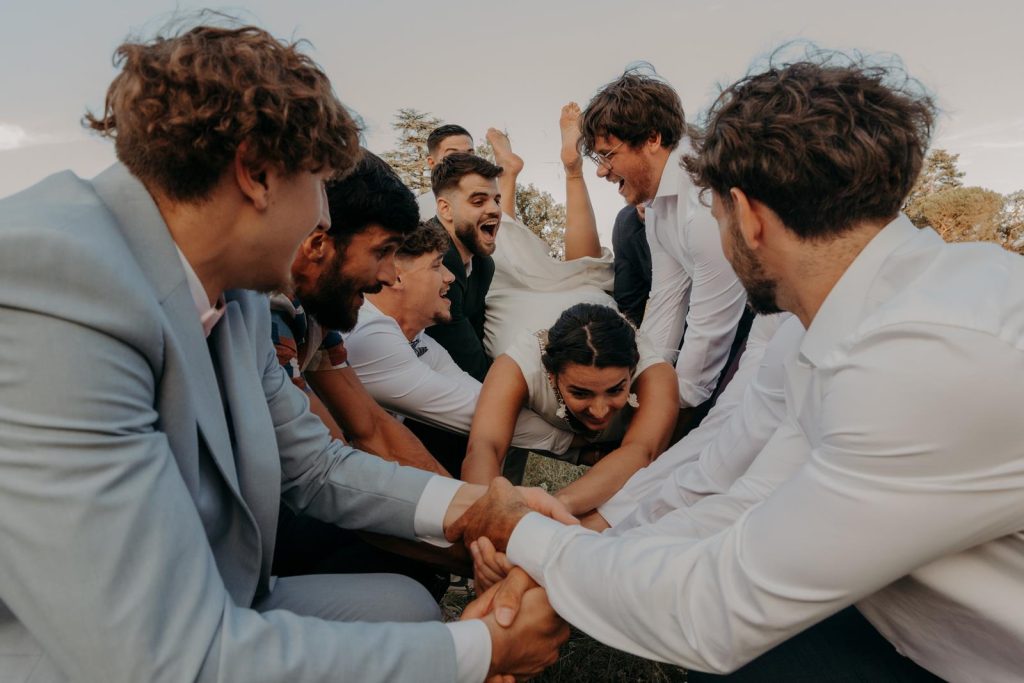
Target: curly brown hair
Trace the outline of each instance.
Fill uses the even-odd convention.
[[[419,223],[418,227],[408,234],[395,254],[399,258],[414,259],[425,254],[438,252],[443,255],[449,250],[451,239],[448,232],[435,218],[428,221]]]
[[[601,88],[588,104],[581,117],[581,137],[578,144],[581,152],[586,155],[592,153],[597,137],[613,135],[632,147],[637,147],[646,141],[655,133],[660,134],[662,147],[671,149],[677,145],[687,131],[684,111],[679,96],[671,86],[655,76],[634,69],[627,71],[617,79]]]
[[[864,220],[890,220],[895,217],[921,169],[935,119],[935,105],[919,82],[909,77],[893,57],[885,65],[869,65],[866,58],[814,50],[805,60],[769,66],[766,71],[745,77],[724,90],[713,104],[700,152],[684,159],[684,166],[698,186],[711,190],[731,209],[730,189],[734,187],[771,208],[788,228],[804,239],[837,235]]]
[[[253,25],[231,28],[199,26],[170,37],[158,37],[149,42],[125,42],[115,51],[114,64],[122,69],[108,89],[102,117],[87,113],[82,124],[114,140],[117,157],[137,178],[177,201],[200,201],[207,196],[244,142],[247,162],[273,164],[287,174],[328,169],[343,175],[360,159],[359,126],[335,96],[325,73],[308,57],[298,52],[298,44],[280,41]]]

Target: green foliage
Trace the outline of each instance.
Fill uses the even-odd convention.
[[[921,204],[927,197],[943,190],[962,186],[961,178],[965,175],[957,166],[959,155],[950,153],[943,149],[936,149],[928,154],[921,172],[910,192],[904,207],[904,211],[913,223],[919,227],[923,227],[928,224],[922,212]]]
[[[429,169],[427,162],[426,140],[430,132],[441,124],[441,120],[425,112],[412,108],[403,108],[396,113],[392,126],[398,137],[398,143],[395,149],[381,154],[381,158],[391,165],[399,175],[402,180],[414,193],[419,194],[430,189]]]

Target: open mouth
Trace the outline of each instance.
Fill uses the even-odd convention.
[[[493,239],[495,237],[498,227],[498,222],[496,221],[484,223],[480,226],[480,230],[487,235]]]

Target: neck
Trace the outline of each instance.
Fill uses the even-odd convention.
[[[676,148],[671,148],[659,147],[652,157],[652,195],[647,201],[653,200],[660,186],[666,165]]]
[[[427,326],[417,316],[415,311],[410,312],[403,309],[400,298],[386,287],[379,293],[366,295],[367,299],[383,314],[393,319],[399,326],[403,335],[408,341],[412,341]]]
[[[232,278],[230,239],[226,239],[229,230],[224,211],[214,202],[205,202],[200,205],[169,201],[154,194],[154,199],[174,241],[198,277],[212,305],[218,300],[225,290],[233,286]]]
[[[845,272],[872,239],[884,228],[888,221],[859,224],[839,237],[820,242],[810,241],[798,241],[799,246],[790,251],[785,257],[790,263],[781,269],[788,277],[779,277],[777,295],[779,307],[791,312],[800,319],[805,328],[809,327],[824,301]]]

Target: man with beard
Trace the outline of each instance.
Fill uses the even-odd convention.
[[[350,367],[341,334],[353,328],[366,293],[375,292],[395,281],[395,249],[418,224],[414,198],[391,168],[375,155],[364,151],[363,158],[351,174],[328,185],[329,228],[320,227],[302,242],[292,265],[292,297],[280,293],[271,298],[273,339],[279,359],[296,385],[308,393],[311,408],[335,435],[364,450],[403,464],[442,474],[448,474],[412,434],[371,399]]]
[[[467,516],[473,535],[484,533],[546,588],[559,614],[598,639],[630,652],[686,666],[691,681],[773,681],[778,680],[1019,681],[1024,635],[1024,458],[1020,444],[1020,409],[1024,393],[1024,260],[994,244],[946,244],[931,228],[916,228],[899,210],[921,170],[936,116],[933,101],[901,68],[819,53],[799,62],[776,62],[726,88],[711,109],[701,152],[686,159],[687,170],[709,197],[724,249],[759,312],[789,310],[807,330],[786,369],[786,414],[778,431],[728,493],[701,500],[685,513],[710,522],[703,533],[612,538],[547,523],[517,507],[516,496],[501,479]],[[734,672],[724,679],[696,672]]]
[[[395,256],[396,275],[392,284],[369,296],[366,304],[360,309],[358,323],[346,337],[350,365],[374,399],[387,408],[408,418],[405,422],[442,464],[458,478],[466,450],[467,439],[482,384],[457,366],[443,347],[423,331],[429,325],[447,323],[451,318],[451,300],[445,297],[456,279],[442,262],[450,247],[451,239],[446,230],[435,222],[428,222],[406,237]],[[573,436],[569,431],[554,428],[531,411],[521,411],[513,437],[514,446],[562,454],[571,447]]]
[[[447,294],[451,304],[451,321],[427,327],[427,333],[445,348],[459,367],[482,383],[491,363],[483,344],[486,295],[494,275],[494,262],[490,255],[495,252],[497,234],[501,220],[502,210],[498,179],[504,169],[478,156],[467,153],[452,153],[436,164],[431,174],[432,189],[437,199],[437,215],[430,222],[443,226],[451,238],[451,245],[444,257],[444,266],[456,277]]]
[[[592,99],[582,114],[580,147],[597,165],[597,176],[618,185],[621,196],[632,206],[645,205],[644,233],[635,233],[635,240],[647,236],[652,281],[640,329],[668,361],[675,364],[682,407],[692,408],[705,404],[712,397],[731,354],[735,356],[749,323],[749,318],[741,324],[745,301],[744,290],[723,255],[709,210],[699,202],[697,189],[680,167],[681,158],[693,150],[682,106],[673,87],[655,77],[631,70],[602,88]],[[698,419],[701,410],[690,411],[689,418]]]

